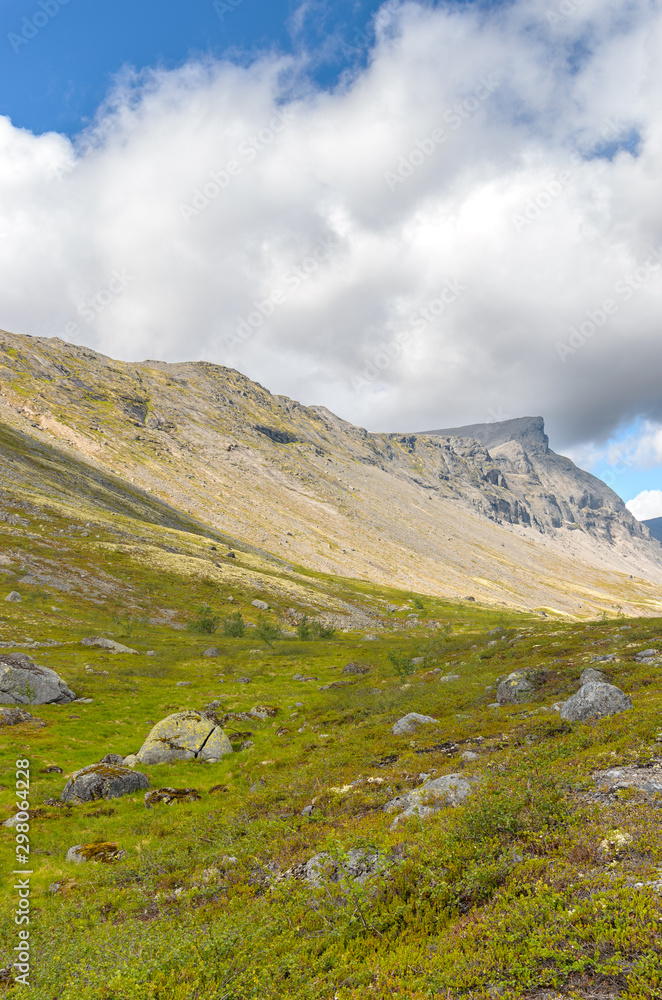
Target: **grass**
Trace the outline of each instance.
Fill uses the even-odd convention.
[[[250,553],[239,553],[241,565],[217,568],[222,543],[192,531],[133,520],[127,512],[80,514],[31,494],[3,505],[29,525],[0,524],[2,591],[19,590],[22,604],[0,604],[0,640],[30,651],[29,639],[62,643],[30,652],[92,703],[35,707],[32,713],[46,724],[0,728],[2,818],[13,814],[15,759],[25,757],[31,764],[32,986],[6,985],[7,996],[45,1000],[244,1000],[276,998],[581,997],[620,997],[639,1000],[662,996],[662,898],[656,886],[662,866],[661,811],[655,797],[629,792],[596,797],[592,774],[599,769],[660,759],[660,667],[635,662],[637,650],[662,644],[660,619],[552,620],[469,604],[452,605],[429,597],[280,569]],[[275,718],[227,723],[235,752],[214,765],[197,761],[146,767],[152,787],[197,788],[201,800],[146,809],[139,795],[67,808],[53,805],[71,773],[107,754],[136,752],[154,723],[175,711],[199,707],[218,700],[220,711],[245,712],[262,703],[278,708]],[[617,661],[599,665],[633,698],[634,710],[590,725],[565,725],[551,706],[576,691],[582,668],[604,652],[616,652]],[[392,826],[383,804],[420,783],[422,775],[457,771],[480,779],[466,806]],[[340,862],[356,847],[380,855],[383,870],[362,884],[343,877],[314,886],[285,874],[321,851]],[[371,629],[300,639],[289,608],[323,623],[342,601],[369,617]],[[536,668],[542,681],[530,704],[495,709],[497,679],[518,668]],[[239,614],[249,624],[241,638],[213,632],[218,658],[202,657],[213,633],[185,627],[210,615],[221,622]],[[71,845],[116,842],[125,856],[113,864],[66,862]],[[413,737],[395,737],[391,725],[411,710],[434,717],[440,724]],[[116,655],[79,643],[89,635],[107,635],[138,650],[139,655]],[[0,928],[2,953],[8,965],[17,939],[12,907],[5,907]],[[0,827],[1,851],[12,860],[15,831]],[[628,834],[621,850],[600,848],[615,830]],[[370,667],[366,675],[343,675],[350,660]],[[398,677],[398,665],[423,657],[410,675]],[[273,610],[259,614],[250,602],[260,596]],[[418,625],[405,616],[423,610]],[[249,731],[252,748],[239,750]]]

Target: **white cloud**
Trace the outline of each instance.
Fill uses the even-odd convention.
[[[640,493],[634,498],[626,503],[626,506],[635,517],[639,520],[645,520],[653,518],[662,517],[662,490],[645,490]]]
[[[327,405],[347,418],[374,429],[415,429],[543,412],[556,445],[603,439],[633,416],[662,423],[659,371],[662,268],[662,203],[661,6],[659,0],[584,0],[550,23],[550,0],[520,0],[492,12],[390,3],[391,17],[378,20],[378,40],[367,68],[330,94],[307,85],[302,63],[266,58],[247,67],[213,62],[122,79],[91,133],[75,145],[59,135],[32,136],[0,118],[0,325],[16,332],[61,336],[123,358],[206,359],[235,366],[278,392]],[[621,149],[611,160],[589,154],[635,134],[637,156]],[[234,336],[242,320],[258,328],[245,340]],[[452,302],[444,291],[450,281],[462,290]],[[662,461],[662,444],[656,438],[648,452]]]

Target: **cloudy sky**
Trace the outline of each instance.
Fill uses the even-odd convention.
[[[61,337],[123,359],[210,360],[239,369],[273,391],[325,406],[372,430],[419,430],[533,414],[544,415],[552,444],[607,480],[641,518],[662,515],[662,0],[518,0],[496,3],[239,0],[202,0],[194,3],[115,0],[4,0],[0,25],[0,327],[18,333]]]

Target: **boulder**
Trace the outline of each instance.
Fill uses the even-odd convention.
[[[580,687],[588,683],[602,683],[607,682],[607,677],[603,671],[588,667],[582,673],[580,679]]]
[[[132,654],[139,655],[137,650],[131,648],[104,637],[88,637],[81,640],[81,644],[85,646],[102,648],[116,654]]]
[[[659,651],[653,648],[649,648],[641,651],[635,654],[635,660],[641,663],[647,663],[659,656]]]
[[[583,685],[578,692],[562,705],[560,714],[562,719],[572,722],[589,720],[613,715],[632,708],[632,699],[617,687],[603,682],[590,682]]]
[[[122,765],[124,758],[120,754],[108,753],[101,759],[100,763],[104,764],[115,765]]]
[[[323,852],[314,856],[304,863],[295,865],[285,873],[283,877],[292,877],[303,880],[316,887],[320,887],[325,879],[336,884],[346,878],[361,885],[369,878],[384,868],[384,862],[378,853],[359,848],[349,850],[341,862],[335,860],[327,853]]]
[[[203,652],[202,656],[207,657],[219,657],[220,653],[217,647],[213,646],[207,649]]]
[[[168,805],[178,802],[189,802],[201,800],[201,796],[197,789],[191,788],[179,788],[165,787],[146,792],[144,798],[145,808],[150,809],[154,804],[161,803]]]
[[[209,761],[217,761],[224,755],[232,752],[231,744],[222,729],[200,712],[188,711],[174,714],[156,724],[150,732],[136,756],[140,763],[151,765],[165,763],[175,760],[186,760],[201,759]]]
[[[256,705],[247,713],[250,717],[258,720],[265,721],[269,718],[273,718],[278,713],[278,709],[274,706],[264,705]]]
[[[497,690],[497,701],[500,705],[507,704],[517,704],[529,700],[535,689],[534,678],[535,680],[535,672],[523,670],[519,670],[512,673],[506,678],[499,683]]]
[[[24,653],[0,653],[0,704],[9,705],[64,704],[74,701],[76,696],[54,670],[37,665],[31,657]]]
[[[439,723],[436,719],[416,713],[410,713],[405,716],[396,722],[392,729],[393,735],[414,735],[421,727]]]
[[[95,862],[112,863],[122,859],[125,855],[124,851],[120,849],[118,844],[114,842],[97,842],[89,844],[72,846],[67,852],[65,860],[78,864],[86,862]]]
[[[354,662],[350,662],[343,667],[342,673],[346,675],[355,675],[360,676],[368,674],[370,671],[368,667]]]
[[[37,720],[28,712],[22,709],[16,708],[5,708],[0,710],[0,727],[5,726],[12,726],[30,722],[45,725],[44,720]]]
[[[646,766],[639,766],[635,765],[619,767],[597,772],[592,776],[599,791],[614,793],[621,790],[632,789],[650,794],[662,795],[662,765],[650,763]]]
[[[134,771],[125,766],[97,763],[83,768],[74,773],[65,786],[60,797],[61,802],[82,803],[99,799],[110,799],[148,789],[150,785],[148,777],[143,773]]]
[[[253,600],[251,603],[252,606],[262,611],[266,611],[269,610],[269,605],[265,602],[261,600]]]
[[[392,825],[393,829],[399,821],[413,815],[423,818],[427,818],[440,809],[448,806],[455,807],[462,804],[472,793],[476,779],[458,773],[454,773],[434,779],[427,780],[420,786],[410,792],[390,800],[384,807],[384,811],[388,813],[396,812],[399,814]]]
[[[20,603],[22,600],[20,593],[16,592],[17,591],[13,591],[5,597],[5,601],[10,602]]]

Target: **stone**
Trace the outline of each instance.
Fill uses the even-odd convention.
[[[425,662],[425,657],[421,656],[417,657],[412,658],[411,663],[415,665],[419,665]]]
[[[649,648],[641,651],[635,654],[635,660],[642,663],[648,662],[658,656],[659,656],[659,652],[657,649]]]
[[[252,683],[252,678],[248,677],[240,677],[238,678],[237,679],[237,683],[246,684]]]
[[[109,799],[119,797],[149,788],[150,784],[147,776],[122,765],[114,765],[98,763],[83,768],[74,773],[65,786],[60,797],[61,801],[77,804],[102,799]]]
[[[205,657],[219,657],[220,653],[217,647],[213,646],[205,650],[202,655]]]
[[[74,701],[76,696],[54,670],[37,665],[31,657],[24,653],[0,653],[0,704],[8,705],[65,704]]]
[[[472,794],[476,779],[456,773],[426,781],[419,787],[403,795],[395,797],[384,806],[384,811],[388,813],[399,813],[392,825],[391,830],[402,820],[414,815],[426,819],[441,808],[459,806]]]
[[[573,722],[582,721],[609,716],[628,710],[633,707],[631,698],[616,686],[601,682],[589,682],[581,687],[579,691],[563,704],[560,714],[562,719]]]
[[[517,704],[529,700],[535,689],[534,679],[535,677],[535,672],[523,670],[513,672],[506,678],[499,683],[497,690],[497,700],[500,705],[507,704]]]
[[[124,762],[124,759],[122,755],[111,753],[109,753],[101,759],[100,763],[105,764],[122,766]]]
[[[633,789],[650,794],[662,795],[662,763],[644,767],[635,765],[613,768],[597,772],[592,776],[598,790],[612,793],[626,789]]]
[[[263,721],[269,718],[273,718],[278,713],[278,709],[274,706],[264,705],[256,705],[247,713],[251,717]]]
[[[433,718],[416,713],[410,713],[405,716],[396,722],[392,729],[393,735],[413,735],[423,726],[438,724],[438,720]]]
[[[146,792],[144,798],[145,809],[150,809],[154,805],[158,803],[163,803],[167,805],[175,803],[199,801],[201,796],[197,789],[191,788],[179,788],[165,787]]]
[[[461,759],[467,762],[471,762],[476,760],[479,758],[479,754],[469,750],[465,750],[461,755]]]
[[[0,727],[5,726],[12,726],[27,723],[36,723],[42,726],[46,724],[41,720],[37,720],[28,712],[22,709],[16,708],[4,708],[0,710]]]
[[[368,674],[371,670],[366,666],[362,665],[352,661],[344,665],[342,672],[345,675],[355,675],[360,676]]]
[[[9,602],[20,603],[22,600],[20,593],[13,591],[5,597],[5,601]]]
[[[97,842],[85,845],[76,845],[68,849],[66,856],[67,861],[79,864],[86,862],[105,863],[112,863],[120,860],[125,857],[125,852],[121,850],[118,844],[114,842]]]
[[[616,659],[616,654],[612,653],[611,654],[607,654],[594,657],[591,662],[595,663],[598,662],[614,662]]]
[[[137,650],[131,648],[104,637],[88,637],[81,640],[81,644],[85,646],[101,648],[109,651],[115,654],[132,654],[139,655]]]
[[[439,677],[439,681],[444,683],[451,682],[461,679],[459,675],[450,674]]]
[[[316,681],[319,679],[315,677],[306,677],[298,673],[292,676],[292,680],[303,682],[307,682]]]
[[[178,681],[175,686],[180,687],[186,687],[191,686],[192,682],[190,681]]]
[[[319,853],[302,864],[296,865],[284,873],[284,877],[293,877],[304,881],[319,888],[325,879],[336,884],[346,878],[361,885],[369,878],[380,871],[384,867],[384,862],[378,853],[359,848],[349,850],[340,864],[325,852]]]
[[[260,610],[265,611],[269,610],[269,605],[265,602],[261,600],[254,600],[253,600],[250,605]]]
[[[136,756],[138,762],[149,765],[165,763],[175,760],[188,760],[199,759],[217,761],[224,755],[232,752],[231,744],[222,729],[200,712],[190,711],[173,714],[157,723],[150,732]]]
[[[580,687],[588,683],[603,683],[607,681],[607,678],[603,671],[588,667],[582,673],[580,679]]]
[[[134,768],[138,762],[137,756],[135,754],[131,754],[123,759],[123,766],[131,768]]]

